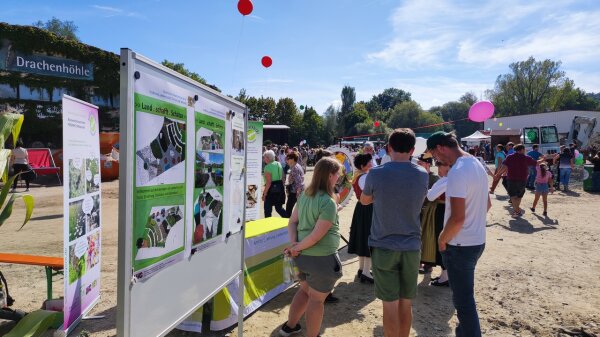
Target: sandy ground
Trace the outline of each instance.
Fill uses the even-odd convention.
[[[549,218],[541,217],[541,205],[536,215],[528,210],[533,200],[533,194],[528,192],[522,201],[528,211],[522,219],[510,218],[506,192],[499,186],[488,217],[487,240],[486,249],[478,265],[476,275],[476,294],[482,327],[485,336],[563,336],[558,332],[560,327],[574,327],[600,334],[600,237],[598,211],[600,196],[583,192],[580,188],[568,193],[558,192],[549,197]],[[382,336],[382,303],[374,297],[374,286],[358,283],[354,279],[358,266],[357,256],[346,254],[345,247],[340,251],[344,274],[334,290],[341,302],[326,305],[322,331],[323,336],[345,337],[354,336]],[[34,187],[30,190],[35,197],[36,207],[32,221],[22,231],[17,231],[23,218],[23,211],[18,202],[12,217],[0,230],[0,252],[62,256],[63,242],[62,187]],[[101,299],[90,315],[105,315],[104,319],[83,321],[73,335],[86,331],[93,336],[116,336],[117,272],[117,249],[118,181],[103,183],[102,214],[103,242]],[[428,286],[429,274],[419,277],[418,296],[413,305],[414,320],[411,336],[452,336],[456,318],[451,301],[451,289]],[[46,282],[43,268],[18,265],[0,264],[1,269],[9,283],[11,294],[17,300],[13,308],[29,311],[37,310],[46,296]],[[296,288],[292,288],[265,305],[244,321],[244,336],[276,336],[280,325],[286,321],[289,305]],[[352,213],[356,199],[340,212],[340,226],[342,234],[348,237]],[[220,332],[207,332],[205,336],[237,336],[237,329],[233,327]],[[62,294],[62,277],[55,277],[54,286],[55,297]],[[13,323],[0,320],[0,336],[9,330]],[[195,336],[199,335],[175,330],[168,336]],[[436,267],[432,273],[435,277],[440,271]]]

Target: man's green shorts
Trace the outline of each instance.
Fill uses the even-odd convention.
[[[375,283],[375,291],[377,298],[387,302],[394,301],[400,299],[412,299],[416,297],[417,291],[417,287],[418,273],[420,261],[420,251],[396,251],[383,248],[372,247],[372,266]]]

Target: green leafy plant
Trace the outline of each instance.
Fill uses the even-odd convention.
[[[19,229],[20,231],[31,218],[33,212],[34,204],[34,199],[32,195],[28,194],[17,194],[15,193],[11,194],[10,198],[6,201],[11,187],[14,181],[21,173],[20,173],[8,179],[8,182],[4,185],[0,191],[0,209],[2,210],[0,213],[0,226],[2,226],[5,221],[9,219],[12,213],[14,203],[17,198],[21,198],[25,205],[26,211],[25,220]]]
[[[0,227],[11,217],[14,203],[17,198],[21,198],[25,205],[26,212],[25,219],[19,230],[23,228],[25,224],[29,221],[33,212],[34,204],[34,198],[29,194],[20,194],[14,193],[8,198],[11,187],[16,179],[21,173],[8,178],[8,174],[9,158],[11,154],[11,150],[3,148],[7,138],[12,134],[13,140],[13,144],[16,144],[24,119],[24,115],[10,113],[0,114],[0,175],[5,183],[0,192]]]

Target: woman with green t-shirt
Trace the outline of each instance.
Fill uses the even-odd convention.
[[[325,299],[332,290],[336,282],[342,275],[342,267],[337,252],[340,239],[336,198],[334,187],[340,174],[341,166],[335,159],[326,157],[318,161],[315,167],[311,183],[300,197],[292,212],[288,225],[288,230],[291,246],[285,249],[284,253],[295,258],[295,262],[299,270],[300,286],[292,301],[287,322],[283,324],[279,332],[283,336],[289,336],[301,331],[301,327],[298,323],[302,315],[306,314],[307,331],[306,336],[313,337],[318,336],[323,317]]]
[[[263,189],[262,200],[264,203],[264,212],[265,218],[272,216],[273,205],[277,213],[284,218],[288,217],[286,212],[282,205],[285,203],[285,193],[283,181],[283,169],[280,163],[275,160],[275,154],[272,150],[264,151],[263,158],[265,164],[264,171],[265,185]]]

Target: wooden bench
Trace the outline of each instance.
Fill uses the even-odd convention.
[[[55,275],[62,274],[64,266],[64,259],[60,257],[41,256],[20,254],[0,253],[0,263],[20,264],[27,265],[45,266],[47,282],[47,299],[52,299],[52,277]]]

